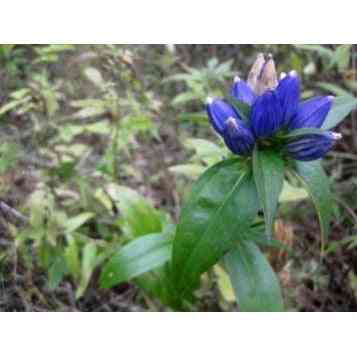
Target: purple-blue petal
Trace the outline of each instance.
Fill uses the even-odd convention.
[[[298,108],[300,97],[300,80],[296,72],[292,71],[282,79],[280,81],[278,86],[276,90],[282,107],[284,125],[288,124],[293,116],[296,112]]]
[[[251,116],[251,127],[254,134],[256,138],[264,138],[269,137],[275,133],[276,131],[280,129],[283,123],[283,114],[280,102],[277,93],[274,91],[266,91],[263,95],[259,96],[255,101],[252,107]]]
[[[306,161],[310,161],[319,159],[325,156],[327,152],[331,150],[337,139],[339,139],[341,135],[331,132],[327,132],[320,134],[311,134],[304,137],[288,144],[286,148],[289,155],[293,158],[297,160]]]
[[[230,90],[230,94],[232,97],[249,105],[252,105],[254,101],[255,97],[255,95],[251,89],[246,83],[246,82],[236,77],[232,86]]]
[[[225,122],[229,117],[238,118],[238,116],[234,109],[227,103],[220,99],[213,99],[208,101],[206,108],[210,121],[215,130],[222,136],[225,129]]]
[[[329,96],[318,96],[305,101],[299,104],[298,109],[295,115],[292,119],[289,126],[290,129],[309,128],[320,128],[324,122],[332,106],[333,97]]]
[[[227,146],[234,154],[241,155],[247,155],[251,153],[254,147],[255,143],[255,139],[250,129],[246,126],[244,122],[238,119],[232,117],[227,120],[225,124],[225,128],[223,136],[225,142]]]

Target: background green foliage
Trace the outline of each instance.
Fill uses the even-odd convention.
[[[303,97],[319,94],[332,94],[340,97],[338,110],[349,112],[356,104],[356,49],[349,45],[180,45],[174,46],[150,45],[0,45],[0,191],[0,201],[7,205],[0,208],[0,310],[90,310],[111,311],[164,310],[178,302],[168,279],[173,236],[183,202],[195,180],[208,168],[230,155],[220,140],[213,134],[203,109],[205,97],[224,95],[236,73],[244,78],[257,52],[273,52],[279,71],[297,70],[303,78]],[[278,274],[283,287],[286,308],[290,310],[357,310],[356,228],[357,224],[357,121],[353,116],[337,129],[345,136],[323,162],[333,188],[335,201],[331,203],[333,222],[323,258],[320,250],[318,220],[307,198],[308,193],[296,177],[278,178],[284,190],[279,198],[279,220],[273,228],[277,240],[265,247],[266,256]],[[215,310],[224,311],[236,309],[234,294],[249,293],[257,287],[239,278],[231,287],[225,270],[236,272],[238,278],[246,267],[234,266],[232,258],[238,251],[226,257],[225,266],[217,265],[201,277],[199,288],[186,302],[185,309],[196,311]],[[241,247],[262,266],[267,266],[266,258],[257,251],[254,242]],[[199,275],[188,266],[186,270],[194,285]],[[263,181],[261,196],[275,193],[263,187]],[[187,247],[187,254],[195,254],[193,247]],[[327,123],[335,124],[333,112]],[[209,231],[206,240],[216,239]],[[262,181],[263,171],[255,180]],[[281,302],[277,300],[275,307],[279,310]],[[257,230],[257,245],[261,235]],[[264,209],[275,211],[275,206]],[[250,301],[244,301],[248,310]]]

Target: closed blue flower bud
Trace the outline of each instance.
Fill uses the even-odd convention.
[[[277,150],[281,149],[281,141],[289,131],[302,128],[321,128],[332,106],[332,97],[315,97],[300,104],[300,80],[296,72],[292,70],[287,76],[284,72],[278,82],[272,54],[267,56],[259,54],[248,76],[247,82],[243,81],[236,77],[230,91],[230,96],[250,106],[250,110],[244,111],[247,120],[243,121],[238,109],[221,99],[208,99],[206,108],[210,121],[217,133],[222,136],[228,148],[234,153],[240,155],[247,155],[251,154],[256,142],[262,141],[260,145],[269,145]],[[305,161],[316,160],[324,156],[342,135],[322,130],[319,134],[309,134],[287,143],[284,149],[292,158]]]
[[[320,128],[324,122],[332,106],[333,96],[326,96],[324,97],[315,97],[305,101],[301,103],[298,107],[297,113],[292,119],[289,126],[290,129],[309,128]]]
[[[253,133],[256,138],[264,138],[272,136],[282,125],[283,114],[280,102],[277,93],[271,90],[267,91],[256,99],[252,107],[251,116],[251,125]]]
[[[326,155],[327,152],[332,148],[336,141],[342,137],[342,135],[338,133],[328,131],[320,134],[311,134],[290,143],[286,147],[287,151],[291,157],[297,160],[306,161],[310,161],[319,159]]]
[[[255,140],[253,135],[250,129],[245,125],[243,121],[240,120],[233,117],[229,117],[225,124],[225,128],[223,137],[225,142],[227,146],[234,154],[241,155],[247,155],[251,153],[253,149],[255,144]]]
[[[208,98],[206,108],[210,121],[215,130],[222,136],[225,129],[225,124],[226,120],[230,117],[237,118],[238,120],[238,116],[234,109],[228,104],[220,99],[216,99]]]
[[[230,93],[232,97],[249,105],[252,105],[255,98],[255,95],[252,90],[246,83],[246,82],[242,80],[238,77],[238,76],[234,78],[234,83],[231,88]]]
[[[283,115],[283,120],[284,126],[288,124],[290,120],[296,112],[298,108],[300,97],[300,81],[296,71],[292,71],[287,75],[283,72],[278,86],[276,90],[281,104]]]

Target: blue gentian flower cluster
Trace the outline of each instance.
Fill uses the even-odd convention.
[[[208,98],[206,108],[211,123],[215,130],[224,140],[227,146],[236,155],[250,155],[255,145],[260,142],[268,142],[281,134],[286,134],[297,129],[308,128],[321,128],[331,108],[333,100],[333,96],[319,96],[300,102],[300,79],[296,72],[292,70],[289,74],[282,73],[278,81],[273,59],[271,55],[266,56],[259,54],[249,74],[246,82],[237,77],[235,78],[229,94],[232,99],[241,102],[250,107],[248,119],[243,116],[237,107],[224,100]],[[340,134],[328,130],[299,136],[294,139],[286,140],[280,148],[294,159],[305,161],[315,160],[324,156],[333,146],[336,141],[341,138]]]

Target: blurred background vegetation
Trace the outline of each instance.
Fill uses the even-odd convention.
[[[104,289],[99,282],[101,269],[118,248],[135,239],[150,234],[168,234],[179,217],[181,205],[193,181],[208,167],[227,155],[226,149],[213,133],[203,110],[206,96],[223,96],[236,74],[244,78],[258,51],[274,53],[278,71],[297,70],[303,78],[303,98],[316,94],[330,94],[344,98],[349,106],[356,105],[357,85],[356,76],[357,46],[346,45],[0,45],[0,311],[166,311],[165,301],[158,282],[159,270],[122,282],[112,289]],[[350,120],[345,120],[338,129],[344,137],[324,161],[335,195],[335,215],[325,253],[321,256],[318,221],[303,189],[286,186],[281,197],[279,220],[276,224],[276,237],[290,249],[270,248],[266,251],[281,280],[287,309],[294,311],[357,311],[357,127],[356,114],[352,113]],[[191,311],[236,311],[233,294],[224,270],[217,266],[204,277]]]

